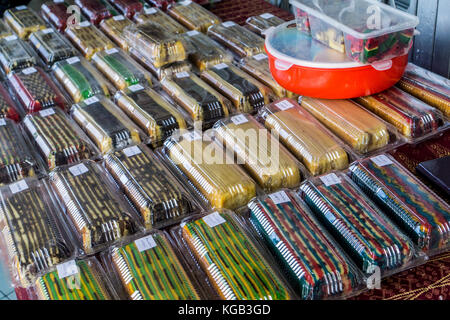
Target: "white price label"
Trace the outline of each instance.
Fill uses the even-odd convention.
[[[190,37],[200,34],[199,33],[197,30],[192,30],[185,33]]]
[[[6,125],[6,121],[3,117],[1,120],[0,118],[0,126],[2,126]]]
[[[81,61],[80,60],[78,57],[72,57],[67,59],[66,58],[66,62],[69,64],[73,64]]]
[[[202,139],[202,135],[196,131],[191,131],[193,132],[190,132],[183,134],[183,138],[189,141],[201,140]]]
[[[52,2],[57,3],[62,3],[66,0],[55,0]]]
[[[236,125],[241,125],[239,124],[247,123],[248,121],[247,117],[243,114],[241,114],[231,117],[231,121]]]
[[[116,21],[121,21],[125,19],[126,18],[122,15],[116,15],[118,16],[113,16],[113,19]]]
[[[148,7],[144,9],[144,13],[147,14],[154,14],[158,11],[154,8],[148,8]]]
[[[54,29],[48,28],[41,31],[45,34],[53,33],[55,31],[53,30]]]
[[[142,152],[138,146],[130,146],[132,147],[128,147],[124,149],[123,148],[123,152],[128,158],[136,155],[141,153]]]
[[[228,67],[228,65],[224,63],[221,63],[214,66],[214,68],[218,70],[220,70],[224,69]]]
[[[269,19],[273,17],[274,17],[274,15],[270,13],[263,13],[265,14],[261,14],[260,17],[264,19]]]
[[[80,25],[78,26],[82,27],[86,27],[90,26],[90,22],[88,21],[84,21],[78,24]]]
[[[373,157],[371,159],[377,166],[382,167],[384,166],[393,164],[393,161],[389,159],[386,155],[381,155]]]
[[[111,54],[118,53],[118,49],[116,48],[110,48],[112,49],[108,49],[104,51],[109,55]]]
[[[17,36],[13,35],[11,35],[4,38],[4,39],[9,42],[10,41],[18,39],[17,38]]]
[[[290,198],[288,196],[285,191],[281,191],[274,193],[269,195],[269,196],[275,204],[279,204],[283,203],[290,202]]]
[[[63,279],[67,277],[72,276],[79,273],[78,267],[76,264],[75,260],[70,260],[70,261],[60,264],[56,266],[58,275],[60,279]]]
[[[214,227],[223,223],[227,221],[216,211],[216,212],[210,214],[204,217],[203,216],[203,220],[209,227],[214,228]]]
[[[236,25],[236,23],[232,21],[229,21],[222,23],[222,26],[227,28],[232,26]]]
[[[341,179],[334,173],[333,173],[320,177],[321,180],[327,187],[332,185],[339,184],[341,183]]]
[[[152,235],[151,235],[135,240],[135,243],[140,253],[141,252],[142,252],[153,248],[157,246],[157,245]]]
[[[27,6],[26,5],[23,5],[15,7],[16,10],[23,10],[27,9]]]
[[[184,78],[189,77],[189,73],[185,71],[181,72],[180,72],[176,74],[176,77],[179,78]]]
[[[295,106],[290,102],[286,100],[282,100],[284,101],[281,101],[275,104],[279,109],[283,111],[291,108]]]
[[[23,70],[22,71],[23,74],[27,75],[37,72],[37,71],[34,67],[30,67],[28,68],[27,68]]]
[[[134,84],[136,85],[132,85],[128,87],[129,90],[133,92],[140,91],[138,90],[143,90],[144,88],[143,86],[139,84]]]
[[[83,101],[86,105],[90,105],[94,103],[99,102],[99,99],[95,96],[88,98]]]
[[[71,175],[77,176],[81,175],[89,171],[87,167],[83,164],[79,164],[74,166],[73,166],[69,168],[69,171],[73,174]]]
[[[252,57],[254,58],[254,59],[258,61],[263,60],[268,58],[269,57],[265,54],[263,53],[259,53],[261,54],[258,54]]]
[[[48,108],[50,109],[41,110],[39,113],[39,114],[41,117],[45,117],[55,114],[55,112],[53,108]]]
[[[20,181],[12,184],[9,187],[12,193],[15,194],[24,190],[28,189],[28,187],[27,183],[23,180]]]

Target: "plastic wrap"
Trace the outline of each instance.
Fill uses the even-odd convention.
[[[3,15],[5,20],[18,36],[22,39],[28,39],[29,35],[33,32],[43,29],[47,28],[44,21],[34,12],[26,6],[22,5],[17,7],[6,10]]]
[[[100,22],[100,29],[110,38],[121,48],[126,51],[128,50],[128,46],[127,39],[124,37],[123,30],[127,27],[133,24],[132,21],[126,18],[122,15],[118,15],[111,18],[105,19]]]
[[[231,101],[238,112],[247,113],[256,113],[260,108],[269,103],[269,99],[270,89],[269,89],[244,72],[230,64],[221,63],[210,69],[206,70],[201,73],[201,77]]]
[[[264,44],[264,39],[245,28],[231,21],[228,21],[218,25],[211,26],[208,30],[208,36],[217,41],[221,44],[228,48],[241,57],[251,56],[262,53],[265,53]]]
[[[338,136],[352,147],[357,153],[367,153],[381,148],[389,144],[390,140],[390,134],[385,124],[355,103],[349,100],[329,100],[303,97],[301,101],[301,105]]]
[[[191,30],[193,31],[186,32],[183,36],[186,40],[190,42],[194,49],[193,53],[189,54],[189,58],[201,72],[216,65],[222,63],[233,63],[233,55],[226,51],[217,43],[207,36],[195,30]]]
[[[134,15],[142,11],[143,9],[143,4],[138,0],[109,0],[110,3],[115,7],[124,15],[128,18],[131,19],[135,16]]]
[[[56,264],[68,258],[73,254],[74,248],[66,241],[66,237],[59,225],[56,218],[60,213],[49,196],[47,186],[45,182],[32,179],[27,179],[4,187],[0,189],[1,198],[0,211],[0,225],[2,225],[2,233],[7,250],[13,278],[17,285],[29,287],[33,278],[38,272],[43,271]]]
[[[129,47],[140,53],[144,57],[151,62],[157,68],[174,62],[186,60],[188,56],[185,41],[172,34],[165,30],[164,26],[150,21],[143,24],[129,26],[124,29],[124,35],[127,39]]]
[[[73,46],[61,35],[56,32],[53,29],[49,28],[48,29],[40,30],[31,34],[29,38],[30,43],[46,65],[47,67],[51,67],[55,62],[69,58],[77,55],[77,52]]]
[[[73,57],[63,61],[57,62],[51,67],[56,78],[69,94],[74,102],[77,103],[83,100],[98,94],[102,94],[109,97],[109,90],[106,81],[97,70],[93,67],[84,59],[77,57]]]
[[[26,116],[22,123],[24,127],[44,161],[48,170],[52,170],[58,166],[75,163],[91,157],[95,154],[95,150],[88,140],[79,129],[75,128],[73,124],[62,111],[56,108],[51,108]]]
[[[179,22],[190,30],[196,30],[205,34],[211,25],[218,24],[221,22],[220,18],[201,6],[195,3],[188,0],[189,1],[182,1],[172,5],[168,9],[168,13]]]
[[[340,170],[344,169],[348,166],[349,160],[348,154],[330,134],[323,129],[316,119],[298,105],[294,100],[288,99],[282,99],[262,109],[260,114],[266,128],[270,129],[272,133],[278,135],[282,143],[307,167],[311,174],[316,175],[325,173],[334,170]]]
[[[252,239],[232,212],[223,210],[206,215],[194,218],[182,223],[179,228],[172,231],[184,247],[183,252],[190,253],[194,258],[196,262],[207,276],[214,289],[221,299],[228,300],[286,300],[291,298],[290,292],[285,286]]]
[[[293,191],[283,190],[276,193],[254,199],[248,205],[250,212],[250,220],[253,226],[269,248],[292,285],[302,299],[322,299],[347,296],[359,288],[360,284],[359,274],[354,265],[336,245],[310,211],[305,203],[296,196]]]
[[[93,96],[93,97],[73,106],[71,110],[72,117],[97,146],[101,153],[107,153],[115,149],[119,149],[134,144],[139,144],[141,141],[140,132],[134,124],[130,122],[120,109],[105,97],[99,96]]]
[[[30,67],[20,71],[12,72],[8,75],[8,83],[17,98],[20,102],[23,108],[26,113],[31,113],[52,107],[58,107],[65,111],[67,106],[65,99],[60,91],[45,72],[40,67]]]
[[[421,249],[430,254],[448,249],[450,245],[450,206],[435,195],[422,183],[389,155],[382,155],[363,160],[350,167],[350,176],[386,213]]]
[[[75,4],[80,7],[83,14],[89,19],[92,24],[98,25],[103,19],[107,19],[113,16],[111,13],[102,1],[96,0],[75,0]]]
[[[95,54],[92,59],[95,65],[103,74],[107,78],[114,84],[117,89],[123,90],[130,86],[139,84],[143,86],[152,86],[151,74],[145,70],[121,50],[116,48],[107,50],[102,51]]]
[[[24,41],[23,41],[14,35],[0,39],[0,62],[5,73],[7,74],[12,71],[18,70],[36,65],[37,63],[37,59],[32,49],[29,44]]]
[[[20,120],[20,116],[18,112],[15,104],[11,98],[9,93],[5,87],[1,82],[0,85],[0,119],[7,118],[8,118],[17,122]]]
[[[91,60],[92,56],[97,52],[105,50],[114,48],[114,43],[112,42],[93,25],[86,21],[79,24],[77,28],[67,28],[66,33],[67,38],[71,40],[75,47],[83,54],[86,59]]]
[[[49,176],[51,185],[64,211],[66,220],[71,227],[74,236],[83,252],[87,254],[95,253],[118,240],[137,231],[138,226],[134,218],[131,213],[131,209],[124,202],[120,201],[122,198],[113,187],[109,185],[105,173],[97,163],[88,160],[76,165],[59,167],[51,172]]]
[[[155,147],[161,146],[164,140],[171,136],[177,129],[186,129],[186,122],[176,108],[171,105],[166,101],[156,92],[151,89],[146,89],[140,85],[136,85],[129,88],[127,92],[122,91],[118,91],[114,97],[115,103],[149,136],[151,145]]]
[[[409,138],[417,138],[436,131],[439,127],[443,125],[443,117],[441,112],[397,88],[393,87],[385,91],[375,95],[357,98],[356,101],[385,120],[393,125],[405,136]]]
[[[168,7],[169,6],[177,2],[175,1],[177,0],[145,0],[149,3],[156,7],[162,9],[160,10],[166,11]]]
[[[397,86],[434,107],[435,107],[442,111],[446,117],[450,118],[450,80],[413,64],[409,63],[404,74],[402,79],[397,84]]]
[[[38,299],[43,300],[112,300],[116,299],[115,292],[98,261],[93,257],[80,260],[70,260],[46,273],[41,275],[36,279],[34,289],[37,294]]]
[[[9,119],[0,119],[0,185],[8,184],[27,177],[36,176],[38,168],[34,155],[31,151],[31,149],[26,143],[17,124]]]
[[[134,21],[139,24],[145,23],[149,21],[160,24],[171,34],[179,34],[186,33],[187,29],[164,12],[157,8],[145,8],[143,13],[137,14],[134,17]]]
[[[317,217],[347,252],[364,273],[370,274],[374,272],[373,267],[379,267],[382,274],[397,269],[401,269],[414,259],[415,251],[413,243],[385,218],[381,215],[379,211],[352,182],[346,175],[333,173],[307,182],[300,187],[300,192],[303,198]]]
[[[2,20],[0,20],[0,39],[14,35],[13,31],[10,28],[7,24],[7,23]]]
[[[254,182],[225,152],[220,149],[212,142],[203,141],[201,134],[195,131],[190,131],[182,136],[176,137],[173,136],[165,141],[163,151],[168,159],[180,173],[189,179],[188,183],[190,183],[203,201],[215,208],[226,208],[231,210],[239,208],[246,205],[250,199],[256,195],[256,186]]]
[[[41,5],[41,13],[43,17],[47,22],[55,27],[59,32],[63,32],[66,29],[68,20],[72,14],[68,11],[67,13],[68,5],[65,1],[47,1]]]
[[[219,121],[214,126],[214,136],[223,146],[232,151],[237,159],[237,163],[242,164],[246,170],[259,185],[266,191],[274,191],[281,188],[292,188],[297,187],[300,183],[302,176],[298,163],[292,155],[267,130],[250,115],[241,114]]]
[[[256,16],[249,17],[246,21],[246,27],[250,29],[252,31],[260,35],[260,36],[264,36],[265,31],[266,31],[271,27],[275,27],[280,25],[286,22],[282,19],[270,13],[265,13],[260,15]]]
[[[172,98],[188,112],[194,121],[202,121],[204,128],[212,127],[213,123],[222,118],[228,116],[229,112],[229,101],[227,100],[221,95],[193,73],[189,72],[177,73],[173,78],[165,78],[161,80],[161,86]]]
[[[193,66],[190,62],[186,60],[187,61],[181,61],[172,63],[159,68],[157,68],[151,63],[146,63],[144,60],[144,65],[151,71],[154,76],[161,80],[166,77],[172,78],[173,77],[178,73],[189,72],[193,71]]]

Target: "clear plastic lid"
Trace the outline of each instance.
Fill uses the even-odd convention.
[[[218,24],[221,22],[220,18],[201,6],[189,0],[185,1],[187,0],[172,4],[168,9],[168,13],[179,22],[190,30],[196,30],[205,34],[211,25]]]
[[[449,205],[439,198],[414,176],[403,167],[390,155],[385,154],[362,160],[350,167],[350,176],[386,213],[420,248],[430,254],[448,249],[450,245],[450,209]]]
[[[219,25],[213,25],[208,30],[208,36],[217,41],[231,50],[238,55],[242,57],[252,56],[261,53],[265,53],[264,44],[264,39],[245,28],[231,21],[227,21]]]
[[[106,81],[97,70],[84,59],[79,57],[74,57],[61,61],[55,63],[52,68],[54,75],[59,82],[71,96],[72,100],[76,103],[94,96],[94,95],[101,94],[109,97],[109,89]]]
[[[41,6],[41,13],[43,17],[48,23],[52,25],[60,32],[62,32],[66,29],[68,20],[71,16],[70,12],[67,12],[68,6],[69,4],[63,1],[46,1]]]
[[[71,111],[72,117],[91,139],[96,145],[100,152],[104,154],[114,150],[126,147],[130,145],[141,143],[142,133],[126,116],[118,107],[108,99],[103,96],[98,95],[91,98],[87,99],[80,103],[72,106]]]
[[[307,206],[294,192],[287,190],[281,190],[279,192],[255,198],[248,205],[250,212],[250,221],[256,230],[277,260],[281,270],[283,270],[292,285],[302,299],[322,299],[347,296],[360,287],[360,275],[357,269],[343,251],[338,247],[311,212]]]
[[[104,19],[112,17],[112,14],[109,9],[105,4],[105,2],[96,0],[75,0],[75,4],[80,7],[83,14],[89,19],[91,23],[97,25]]]
[[[148,86],[152,86],[151,74],[148,72],[120,49],[116,48],[106,50],[95,53],[92,59],[95,65],[103,74],[107,78],[111,81],[118,90],[123,90],[130,86],[137,85]]]
[[[177,130],[182,129],[186,129],[186,123],[184,119],[177,109],[161,97],[158,93],[151,89],[147,89],[139,85],[128,87],[128,91],[119,91],[115,94],[114,99],[116,104],[149,136],[151,145],[155,147],[161,146],[164,140],[171,136]]]
[[[0,39],[2,39],[9,36],[14,35],[13,31],[12,31],[8,25],[4,20],[0,20]]]
[[[158,8],[153,7],[144,8],[144,12],[134,15],[134,21],[139,24],[145,23],[149,21],[162,25],[169,33],[174,34],[180,34],[184,33],[188,30],[182,25]]]
[[[270,89],[265,86],[238,68],[230,64],[220,63],[212,68],[204,71],[201,73],[201,77],[208,83],[216,89],[232,102],[238,112],[247,113],[256,113],[260,108],[269,103],[269,99]]]
[[[341,173],[332,173],[309,181],[302,185],[299,191],[302,197],[321,222],[348,253],[364,273],[370,274],[374,272],[373,267],[379,267],[382,274],[396,269],[400,269],[412,261],[416,252],[413,243],[404,235],[386,218],[381,214],[379,210],[353,183],[349,177]]]
[[[23,121],[23,125],[30,138],[39,152],[45,163],[48,170],[52,170],[58,166],[75,163],[84,159],[88,159],[92,157],[96,154],[96,150],[89,140],[75,124],[60,110],[56,108],[51,108],[26,116]]]
[[[312,175],[322,174],[334,170],[341,170],[347,168],[349,161],[349,156],[343,147],[322,127],[318,121],[292,99],[282,99],[267,106],[260,110],[260,115],[266,128],[270,129],[273,134],[279,136],[281,141],[306,167]]]
[[[2,83],[0,83],[0,119],[7,118],[8,118],[17,122],[20,120],[20,116],[18,112],[17,108],[14,102],[10,96],[10,94]]]
[[[187,255],[193,256],[196,264],[202,269],[217,294],[221,299],[228,300],[287,300],[292,298],[291,292],[280,278],[266,257],[261,254],[261,248],[250,235],[248,231],[237,218],[233,212],[225,210],[215,211],[215,212],[194,218],[182,223],[179,228],[173,230],[173,234],[184,247],[182,251]]]
[[[116,8],[124,15],[128,18],[131,19],[133,18],[135,14],[142,12],[143,8],[143,4],[141,1],[137,0],[109,0],[110,3]]]
[[[405,92],[395,87],[393,87],[385,91],[375,95],[358,98],[354,100],[396,127],[403,135],[409,138],[417,138],[436,131],[444,124],[443,117],[440,111],[417,99]]]
[[[37,58],[29,44],[13,35],[0,39],[0,62],[5,73],[8,74],[9,72],[26,68],[37,65]]]
[[[56,32],[50,28],[40,30],[31,34],[29,40],[31,44],[47,66],[50,67],[54,63],[58,61],[66,59],[77,55],[77,52],[73,46],[60,34]]]
[[[161,80],[161,85],[165,92],[188,112],[194,121],[202,121],[204,129],[210,127],[218,120],[229,115],[230,102],[201,79],[191,72],[181,72],[170,78],[165,78]]]
[[[132,213],[132,208],[127,205],[123,197],[117,194],[117,189],[110,184],[103,169],[93,161],[85,160],[79,164],[70,166],[61,166],[51,172],[49,178],[53,190],[65,214],[65,220],[70,225],[74,237],[85,254],[93,254],[127,235],[134,234],[138,229],[138,224]]]
[[[128,45],[127,40],[123,33],[123,30],[134,23],[130,20],[122,15],[118,15],[107,19],[102,20],[99,26],[101,30],[119,46],[126,51],[128,50]]]
[[[43,29],[47,28],[44,21],[33,11],[26,6],[22,5],[6,10],[3,15],[4,19],[14,31],[21,39],[28,39],[29,35],[33,32]]]
[[[246,21],[246,27],[247,27],[252,31],[260,35],[260,36],[264,36],[265,31],[266,31],[271,27],[275,27],[285,22],[284,20],[270,13],[263,13],[263,14],[255,16],[249,17]]]
[[[163,151],[170,162],[178,169],[185,179],[187,177],[196,190],[200,192],[199,196],[206,202],[215,208],[226,208],[231,210],[245,206],[251,198],[256,195],[256,186],[254,182],[233,159],[213,142],[209,141],[203,141],[202,134],[196,131],[190,131],[180,136],[173,136],[165,141]]]
[[[237,163],[242,164],[246,170],[265,191],[274,191],[281,188],[293,188],[298,186],[302,178],[302,174],[298,164],[294,157],[283,147],[277,139],[254,118],[250,115],[242,114],[238,114],[226,119],[220,120],[214,125],[214,137],[228,150],[232,151],[237,159]]]
[[[311,113],[315,117],[349,145],[357,152],[362,154],[379,149],[389,144],[390,140],[390,134],[386,125],[381,121],[355,103],[349,100],[329,100],[306,97],[302,97],[301,106]]]
[[[1,188],[0,193],[1,198],[0,209],[0,223],[12,274],[17,285],[24,287],[29,287],[31,282],[38,272],[42,272],[72,256],[74,250],[59,223],[57,217],[61,214],[50,197],[47,184],[44,180],[40,181],[33,179],[26,179]]]
[[[189,72],[193,71],[193,66],[189,61],[185,60],[186,61],[181,61],[172,63],[159,68],[157,68],[151,63],[146,63],[144,62],[145,65],[153,74],[155,76],[160,80],[161,80],[166,77],[172,78],[173,77],[178,73]]]

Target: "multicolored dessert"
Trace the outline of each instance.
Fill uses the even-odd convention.
[[[127,18],[122,15],[118,15],[101,21],[99,26],[101,30],[121,48],[126,51],[129,49],[128,46],[127,38],[125,37],[123,32],[125,28],[133,24],[131,20]]]
[[[27,40],[30,34],[39,30],[45,29],[46,26],[43,20],[34,12],[25,5],[22,5],[6,10],[3,15],[4,19],[8,24],[21,39]]]
[[[102,1],[94,0],[75,0],[75,4],[80,7],[82,12],[94,25],[98,25],[102,20],[112,17],[112,14],[107,6]]]
[[[15,71],[37,65],[37,61],[36,57],[33,53],[32,48],[24,41],[20,39],[17,36],[13,35],[0,39],[0,63],[5,73],[8,74],[12,71]]]
[[[215,15],[206,9],[199,5],[191,1],[183,1],[170,5],[167,12],[171,16],[190,30],[196,30],[206,34],[209,27],[215,24],[219,24],[221,22],[219,18]]]

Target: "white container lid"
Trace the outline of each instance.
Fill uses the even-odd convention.
[[[289,0],[290,4],[294,6],[348,34],[359,39],[366,39],[373,38],[387,34],[414,28],[419,24],[419,19],[415,16],[399,10],[375,0]]]

